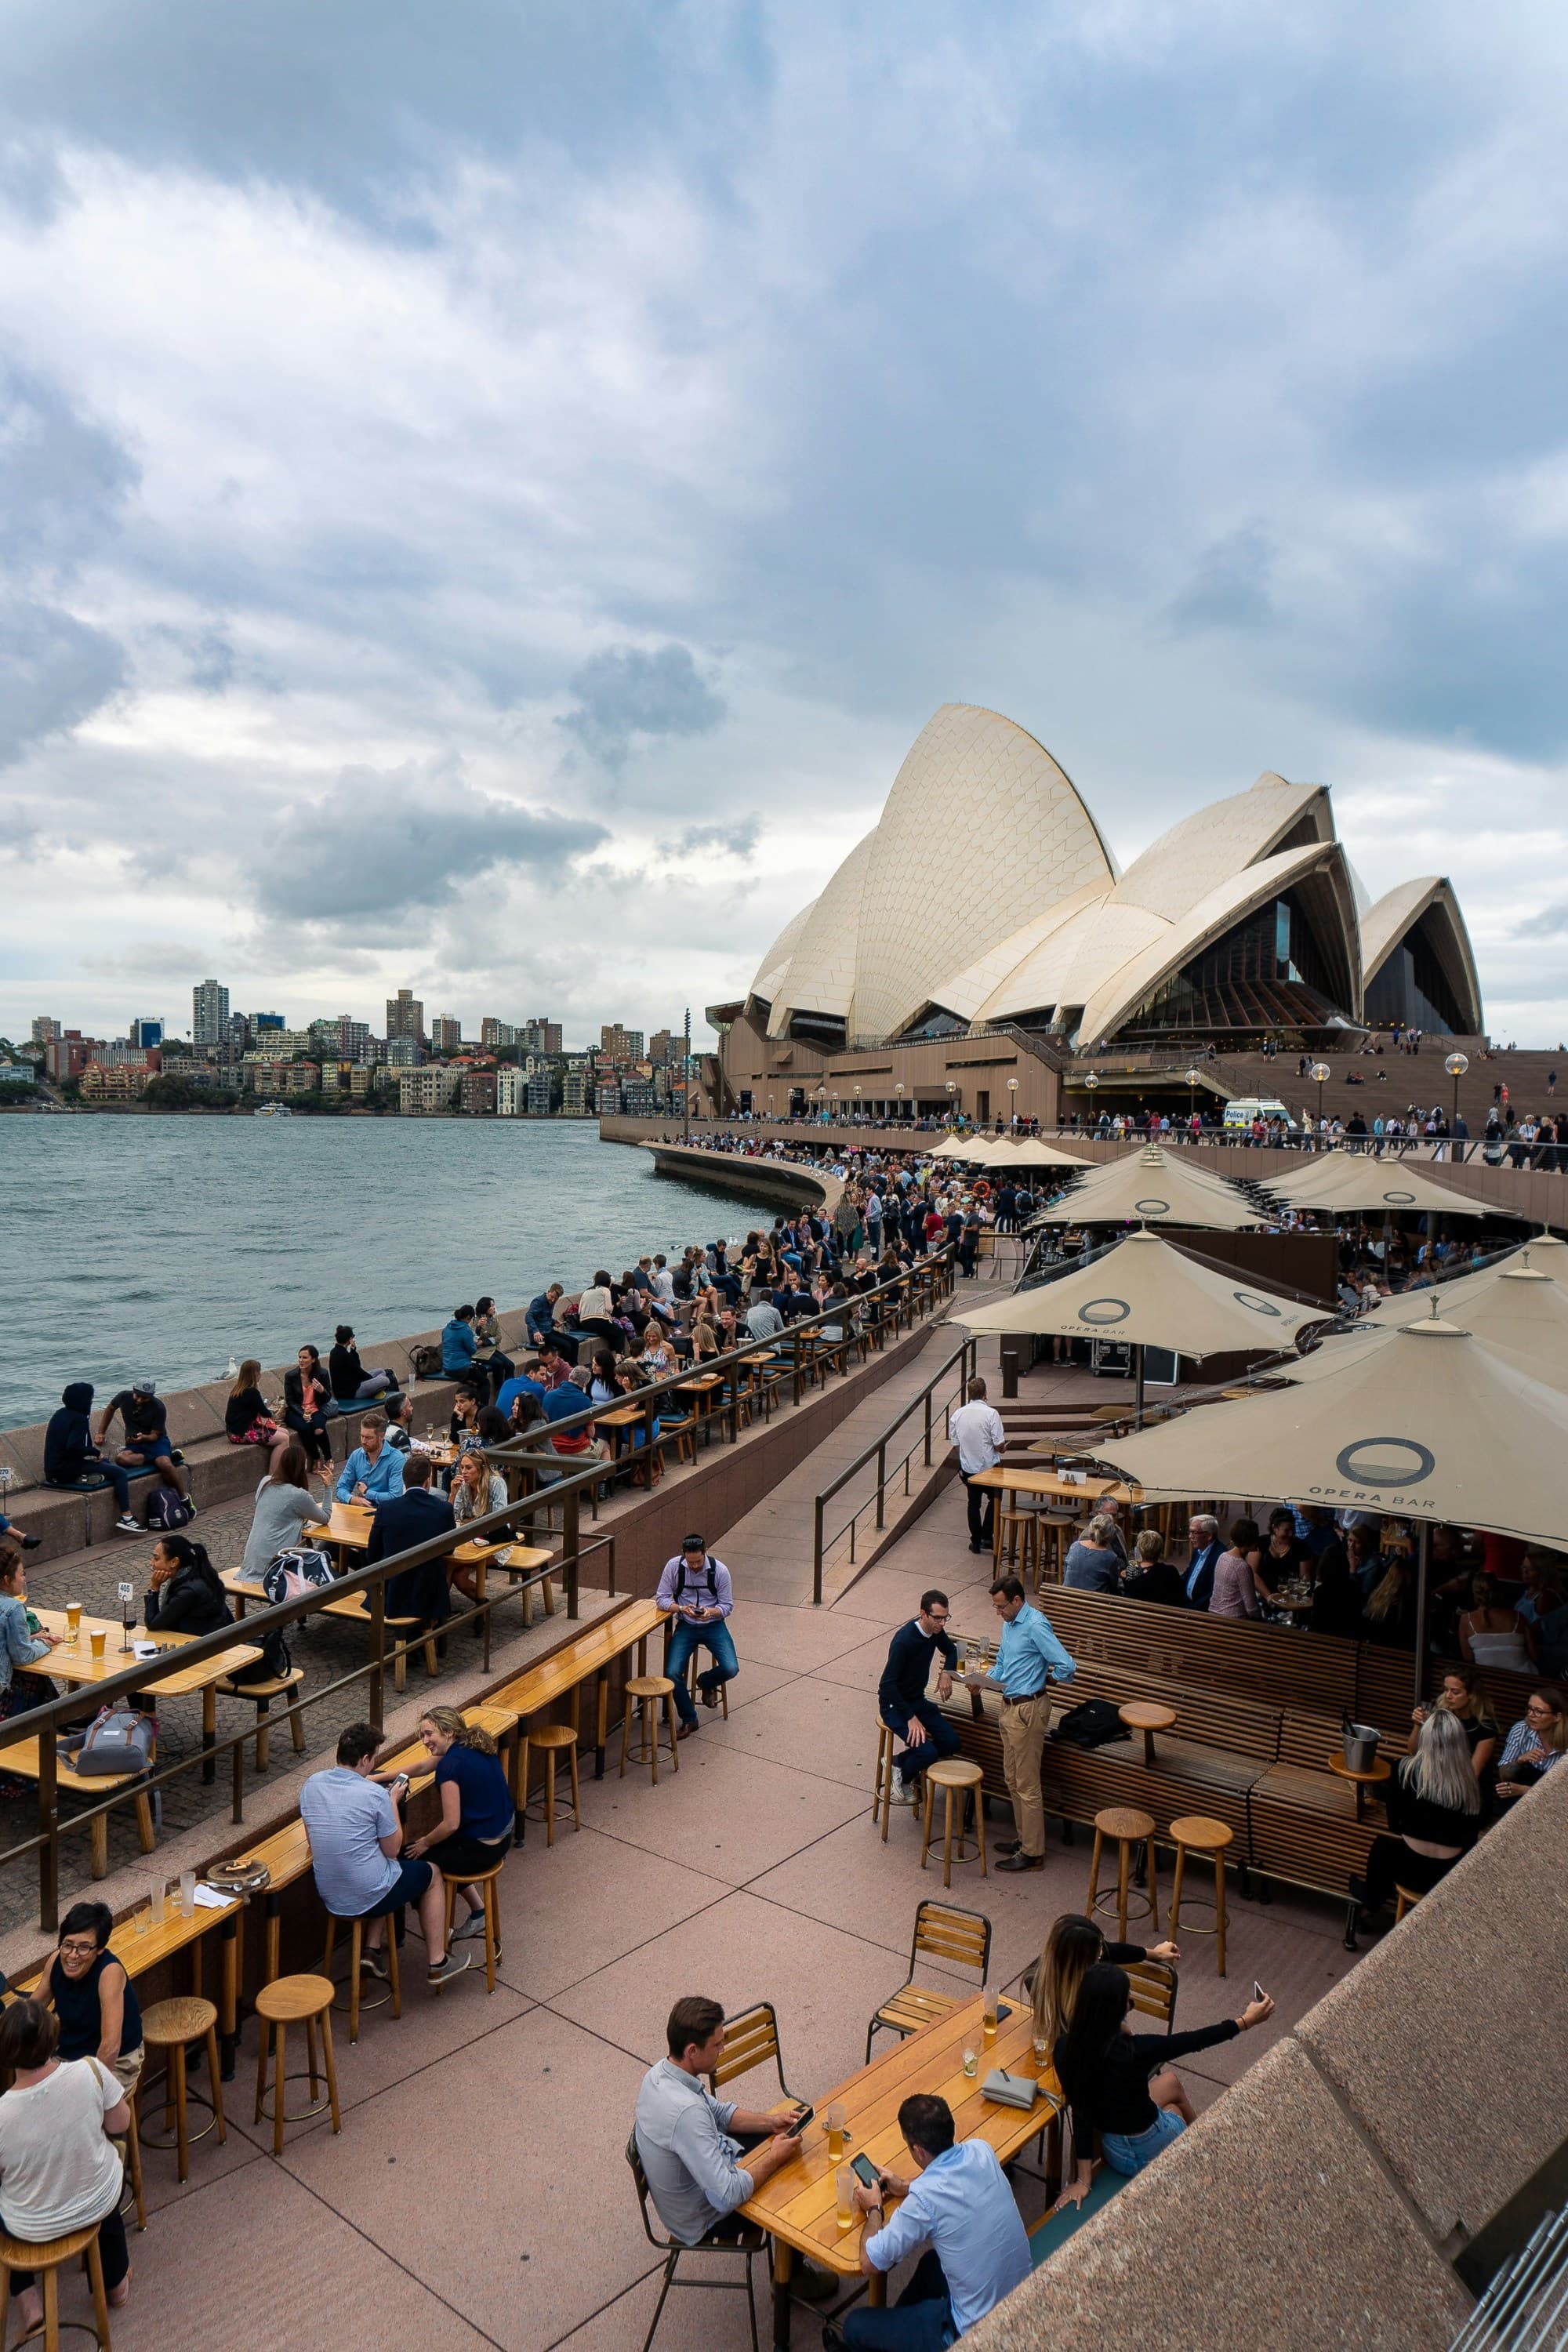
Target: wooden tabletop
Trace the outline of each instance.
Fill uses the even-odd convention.
[[[1118,1710],[1121,1721],[1131,1729],[1155,1730],[1171,1727],[1177,1719],[1177,1710],[1171,1706],[1151,1701],[1131,1701],[1121,1706]]]
[[[143,1664],[120,1649],[125,1633],[121,1623],[82,1616],[78,1643],[63,1641],[39,1666],[52,1677],[80,1685],[103,1682]],[[156,1688],[171,1696],[199,1691],[262,1657],[257,1646],[240,1643],[160,1681]],[[154,1642],[162,1654],[187,1646],[198,1637],[180,1633],[161,1633],[139,1624],[132,1628],[131,1640]],[[68,1626],[64,1611],[40,1610],[36,1612],[45,1631],[65,1634]],[[89,1635],[94,1628],[106,1632],[105,1653],[101,1659],[93,1659]]]
[[[490,1704],[511,1708],[521,1717],[528,1716],[562,1696],[661,1627],[668,1612],[661,1612],[652,1599],[636,1601],[580,1633],[562,1651],[529,1668],[491,1696]]]
[[[160,1926],[152,1925],[150,1907],[145,1906],[112,1928],[108,1949],[124,1966],[129,1976],[135,1978],[189,1946],[214,1927],[218,1927],[238,1908],[237,1898],[230,1898],[221,1909],[198,1906],[189,1919],[183,1914],[177,1893],[166,1896],[165,1917]],[[13,1989],[24,1992],[29,1991],[44,1974],[42,1970]]]
[[[1005,1462],[969,1477],[969,1486],[1035,1495],[1086,1504],[1108,1496],[1117,1500],[1131,1502],[1137,1490],[1111,1479],[1087,1476],[1081,1483],[1069,1482],[1054,1471],[1016,1468]]]
[[[1355,1781],[1369,1784],[1380,1783],[1392,1776],[1393,1766],[1384,1759],[1379,1756],[1369,1769],[1355,1772],[1346,1763],[1342,1749],[1329,1752],[1326,1761],[1330,1769],[1342,1777]]]
[[[952,2111],[958,2140],[984,2137],[1005,2164],[1037,2135],[1062,2101],[1054,2073],[1044,2078],[1052,2098],[1037,2100],[1031,2113],[984,2100],[981,2085],[996,2066],[1033,2078],[1037,2072],[1032,2045],[1033,2014],[1030,2003],[1015,1999],[993,2044],[983,2042],[984,1998],[978,1993],[953,2011],[888,2048],[842,2084],[816,2097],[816,2115],[802,2135],[802,2157],[781,2167],[739,2210],[771,2234],[842,2276],[858,2276],[863,2222],[840,2236],[837,2224],[836,2168],[828,2159],[823,2115],[831,2102],[844,2105],[848,2139],[847,2157],[864,2152],[877,2165],[910,2179],[916,2170],[896,2123],[902,2099],[918,2091],[942,2096]],[[965,2047],[975,2050],[978,2064],[973,2078],[965,2077],[961,2062]]]
[[[311,1529],[312,1538],[356,1549],[363,1548],[366,1543],[374,1517],[374,1507],[354,1502],[342,1503],[333,1498],[328,1528]]]
[[[395,1751],[378,1760],[376,1772],[405,1771],[416,1781],[435,1772],[436,1762],[417,1735],[403,1744]],[[482,1703],[466,1705],[461,1711],[466,1724],[488,1731],[498,1743],[510,1735],[517,1727],[519,1717],[515,1709]]]

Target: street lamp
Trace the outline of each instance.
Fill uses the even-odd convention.
[[[1316,1083],[1318,1091],[1317,1112],[1318,1129],[1321,1135],[1322,1124],[1322,1087],[1331,1075],[1330,1066],[1320,1060],[1311,1066],[1310,1076]]]
[[[1450,1158],[1457,1156],[1452,1139],[1453,1130],[1458,1117],[1458,1099],[1459,1081],[1468,1069],[1468,1057],[1463,1052],[1456,1051],[1446,1058],[1444,1067],[1453,1081],[1453,1106],[1450,1125]]]
[[[816,1093],[819,1120],[825,1113],[826,1097],[826,1088],[824,1085],[819,1083]]]
[[[774,1118],[774,1096],[770,1093],[768,1099],[768,1111],[770,1121]]]
[[[1010,1115],[1009,1121],[1010,1128],[1016,1129],[1016,1096],[1018,1089],[1018,1080],[1015,1077],[1010,1077],[1005,1084],[1010,1097],[1009,1111]]]
[[[1200,1080],[1200,1074],[1194,1066],[1189,1066],[1185,1074],[1185,1080],[1189,1087],[1189,1137],[1192,1130],[1192,1120],[1195,1113],[1195,1088]]]
[[[861,1103],[862,1088],[858,1083],[853,1088],[854,1105],[854,1118],[856,1125],[859,1123],[861,1112]]]
[[[947,1124],[950,1131],[953,1125],[955,1105],[952,1099],[956,1091],[955,1083],[950,1079],[945,1085],[945,1091],[949,1098]]]
[[[896,1117],[900,1120],[902,1117],[905,1087],[902,1082],[898,1082],[896,1086],[897,1108]]]

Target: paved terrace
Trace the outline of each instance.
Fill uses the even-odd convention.
[[[867,2017],[903,1978],[914,1906],[942,1883],[919,1870],[915,1817],[898,1813],[883,1846],[869,1815],[876,1739],[874,1693],[890,1633],[934,1580],[954,1599],[956,1630],[989,1623],[989,1562],[968,1553],[960,1489],[946,1485],[878,1565],[818,1611],[809,1607],[811,1498],[825,1475],[891,1417],[898,1391],[890,1382],[813,1459],[776,1485],[722,1539],[739,1592],[733,1627],[742,1664],[727,1723],[712,1715],[681,1748],[679,1775],[584,1782],[583,1831],[513,1852],[500,1886],[505,1956],[493,1996],[472,1971],[436,2000],[426,1995],[411,1938],[404,2018],[368,2014],[356,2047],[338,2032],[343,2132],[294,2126],[279,2161],[250,2119],[255,2026],[242,2039],[226,2149],[204,2140],[180,2189],[172,2155],[146,2152],[150,2226],[133,2243],[131,2305],[114,2317],[117,2352],[287,2342],[294,2352],[375,2352],[394,2339],[440,2351],[636,2351],[651,2318],[659,2264],[642,2236],[623,2149],[641,2073],[662,2051],[662,2019],[677,1993],[702,1989],[736,2011],[762,1996],[776,2003],[791,2089],[816,2097],[861,2063]],[[1196,2105],[1209,2106],[1244,2064],[1256,2064],[1355,1963],[1342,1949],[1337,1909],[1281,1890],[1267,1908],[1233,1895],[1229,1979],[1216,1982],[1208,1948],[1195,1946],[1182,1981],[1181,2023],[1233,2013],[1256,1974],[1279,2004],[1270,2026],[1185,2068]],[[1053,1841],[1043,1877],[956,1877],[952,1899],[986,1910],[995,1926],[995,1978],[1010,1980],[1037,1951],[1055,1914],[1083,1903],[1089,1848]],[[674,2352],[740,2347],[749,2340],[739,2295],[678,2294],[658,2339]],[[818,2316],[797,2305],[793,2343],[816,2346]],[[1027,2219],[1041,2191],[1023,2182]]]

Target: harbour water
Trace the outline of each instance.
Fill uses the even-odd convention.
[[[522,1305],[552,1278],[574,1287],[602,1265],[616,1276],[644,1249],[672,1251],[772,1220],[776,1209],[655,1175],[648,1153],[599,1141],[594,1122],[13,1115],[0,1119],[0,1427],[47,1419],[68,1379],[89,1380],[103,1398],[142,1373],[173,1391],[221,1378],[231,1357],[285,1363],[304,1339],[328,1349],[336,1322],[350,1320],[364,1343],[438,1327],[459,1302],[490,1292],[503,1309]]]

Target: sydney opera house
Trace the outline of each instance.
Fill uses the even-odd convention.
[[[1038,1080],[1108,1055],[1126,1068],[1160,1069],[1213,1042],[1225,1053],[1354,1047],[1370,1032],[1406,1024],[1434,1034],[1479,1034],[1484,1024],[1475,963],[1461,911],[1446,877],[1418,877],[1372,902],[1335,835],[1329,789],[1265,772],[1250,788],[1184,817],[1121,872],[1090,810],[1052,755],[1020,726],[988,709],[949,703],[929,719],[900,768],[879,820],[763,955],[744,1000],[708,1009],[721,1041],[705,1087],[716,1110],[807,1108],[837,1100],[933,1111],[952,1103],[982,1118],[1013,1107],[1044,1115]],[[1001,1073],[1006,1044],[1020,1084],[1009,1096]]]

